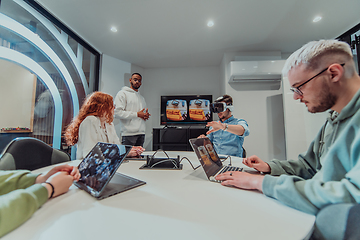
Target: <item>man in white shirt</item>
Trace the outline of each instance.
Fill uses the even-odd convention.
[[[138,91],[142,83],[142,76],[138,73],[133,73],[129,81],[130,83],[130,87],[124,86],[117,94],[115,98],[115,117],[120,119],[121,125],[121,137],[122,135],[121,143],[125,145],[139,146],[143,146],[145,138],[145,121],[149,119],[150,115],[146,106],[145,100]]]

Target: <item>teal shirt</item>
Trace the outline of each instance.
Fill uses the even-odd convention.
[[[360,203],[360,89],[334,120],[330,116],[323,128],[325,131],[320,130],[318,134],[305,153],[299,155],[298,160],[290,160],[286,161],[274,160],[268,162],[271,169],[270,175],[265,175],[262,185],[263,193],[280,201],[289,206],[308,213],[315,214],[322,208],[330,204],[339,203]],[[319,143],[323,139],[323,146]]]
[[[0,237],[13,230],[30,218],[35,211],[47,201],[48,197],[48,193],[46,188],[39,184],[34,184],[38,175],[32,174],[28,171],[24,170],[18,171],[0,171]]]

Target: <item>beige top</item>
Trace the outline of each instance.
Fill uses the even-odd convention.
[[[105,129],[101,127],[100,118],[95,116],[87,116],[80,125],[79,130],[79,134],[77,146],[77,150],[76,159],[83,159],[90,151],[94,147],[97,142],[101,142],[110,143],[120,144],[120,141],[116,133],[113,123],[109,124],[105,122]]]

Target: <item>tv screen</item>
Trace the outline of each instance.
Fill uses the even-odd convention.
[[[212,103],[212,95],[176,95],[172,96],[161,96],[160,123],[162,125],[180,125],[189,124],[187,125],[196,124],[205,124],[208,122],[213,120],[212,115],[210,111],[210,103]]]

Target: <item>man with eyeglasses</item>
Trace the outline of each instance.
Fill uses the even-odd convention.
[[[291,55],[287,60],[283,69],[283,75],[287,75],[294,94],[293,98],[305,104],[309,112],[314,113],[330,110],[330,116],[306,152],[299,155],[298,159],[285,161],[273,160],[266,162],[254,155],[243,160],[244,164],[257,170],[263,174],[252,174],[244,172],[236,172],[220,174],[216,179],[221,180],[223,185],[234,186],[245,189],[256,189],[268,196],[277,199],[287,205],[310,214],[316,214],[321,209],[328,205],[338,203],[360,203],[360,89],[360,78],[357,72],[350,47],[347,43],[334,40],[321,40],[308,43]]]

